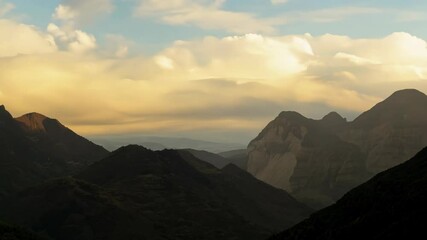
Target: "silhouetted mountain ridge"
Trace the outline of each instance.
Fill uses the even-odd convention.
[[[103,158],[108,155],[108,151],[101,147],[78,135],[68,128],[61,124],[58,120],[49,118],[39,113],[29,113],[15,119],[26,133],[37,146],[37,147],[53,157],[64,159],[70,167],[70,171],[77,171],[90,164]]]
[[[108,154],[106,150],[79,136],[61,124],[56,120],[48,118],[40,114],[34,113],[25,115],[16,121],[4,106],[0,106],[0,198],[8,193],[34,185],[50,178],[65,176],[77,171]]]
[[[309,219],[302,222],[290,229],[270,239],[302,240],[306,239],[321,240],[326,239],[330,240],[339,239],[416,239],[424,235],[424,227],[427,222],[425,218],[427,211],[425,203],[427,199],[427,147],[410,160],[402,164],[377,175],[372,179],[351,191],[333,205],[312,215]]]

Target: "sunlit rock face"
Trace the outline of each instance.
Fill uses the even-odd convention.
[[[368,111],[362,114],[352,122],[348,122],[338,114],[334,112],[330,113],[320,120],[309,119],[295,112],[283,112],[266,127],[248,146],[248,171],[258,178],[278,188],[284,189],[290,192],[298,199],[314,207],[321,208],[334,202],[349,190],[362,183],[375,174],[397,165],[408,159],[427,145],[427,96],[416,90],[402,90],[394,94]]]

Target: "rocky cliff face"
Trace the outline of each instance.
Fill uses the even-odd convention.
[[[357,118],[352,122],[348,122],[334,111],[320,120],[309,119],[295,112],[283,112],[264,129],[248,146],[248,171],[258,178],[276,187],[284,189],[292,193],[298,199],[314,207],[321,207],[331,204],[349,190],[358,185],[377,173],[397,165],[401,163],[427,145],[427,96],[417,90],[402,90],[394,94]]]

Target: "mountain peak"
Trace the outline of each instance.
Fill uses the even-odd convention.
[[[37,131],[46,132],[45,124],[45,120],[53,120],[41,114],[34,112],[33,113],[29,113],[15,119],[17,121],[24,125],[25,127],[31,131]]]
[[[344,118],[336,112],[334,111],[332,112],[331,112],[326,115],[322,118],[322,121],[331,122],[344,122],[347,120]]]
[[[123,146],[118,149],[115,151],[113,152],[147,152],[151,151],[143,146],[134,144],[130,144],[130,145]]]
[[[427,103],[427,96],[423,93],[415,89],[406,89],[397,91],[383,101],[379,103],[372,108],[355,119],[352,126],[363,127],[371,127],[378,126],[385,123],[394,124],[419,125],[424,124],[427,119],[427,115],[424,110]]]
[[[279,114],[279,118],[284,118],[293,121],[298,121],[307,120],[307,118],[299,113],[294,111],[284,111]]]
[[[405,89],[394,92],[389,98],[406,98],[410,97],[414,98],[416,97],[423,98],[427,97],[424,93],[416,89]]]
[[[11,115],[6,109],[4,105],[0,105],[0,121],[9,121],[14,118]]]
[[[404,105],[412,105],[422,103],[427,101],[427,96],[423,93],[415,89],[403,89],[405,90],[400,90],[395,92],[383,101],[383,103],[393,104]]]

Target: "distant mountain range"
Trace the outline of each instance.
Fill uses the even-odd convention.
[[[427,147],[409,161],[379,174],[372,179],[351,191],[335,204],[312,215],[309,219],[304,221],[292,228],[269,239],[271,240],[337,240],[346,239],[350,240],[371,239],[422,239],[425,234],[427,208],[426,204],[427,200]]]
[[[152,150],[177,149],[190,149],[206,151],[214,153],[219,153],[239,149],[245,148],[245,145],[237,143],[222,143],[207,141],[185,138],[164,137],[150,136],[104,136],[100,137],[90,137],[91,140],[100,144],[106,148],[112,151],[117,149],[123,146],[131,144],[135,144],[143,146]]]
[[[286,190],[293,194],[296,198],[316,208],[320,208],[332,204],[341,197],[344,193],[369,179],[373,175],[397,165],[408,159],[427,145],[427,96],[416,90],[403,90],[395,93],[385,100],[361,115],[351,122],[347,121],[334,111],[320,120],[309,119],[296,112],[283,112],[264,129],[248,146],[248,171],[258,178],[272,185]]]
[[[193,156],[194,156],[206,162],[211,164],[220,169],[221,169],[230,164],[232,164],[244,170],[246,170],[247,166],[247,157],[246,150],[237,150],[216,154],[201,150],[188,149],[184,149],[182,150],[190,152]]]

